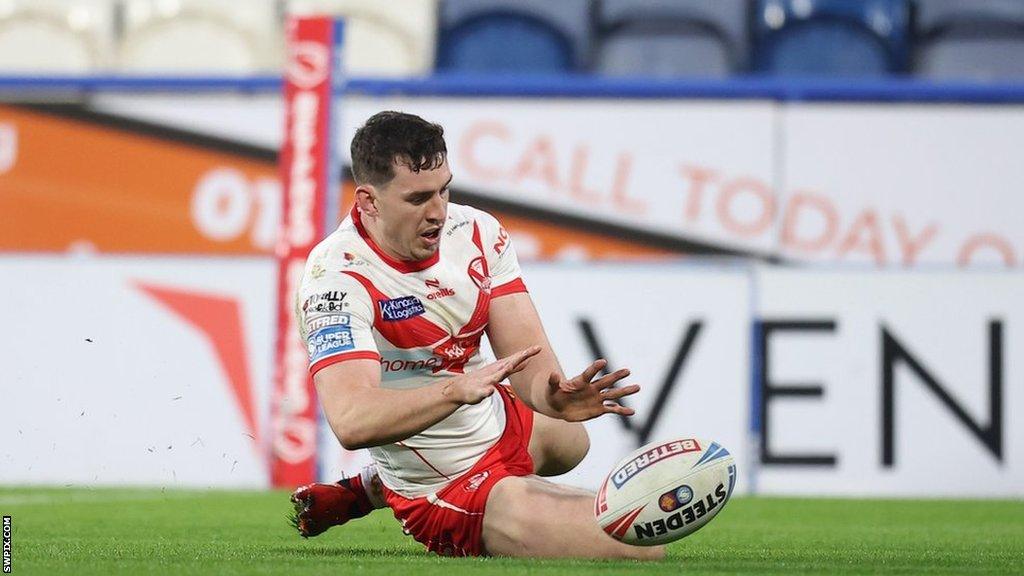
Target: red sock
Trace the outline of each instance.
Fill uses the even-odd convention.
[[[361,476],[358,474],[350,478],[343,478],[336,483],[349,489],[356,496],[356,500],[353,504],[359,512],[359,516],[367,514],[375,509],[368,495]]]

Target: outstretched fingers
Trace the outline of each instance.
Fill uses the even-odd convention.
[[[601,393],[601,397],[605,400],[614,400],[637,393],[640,389],[640,385],[630,385],[619,388],[604,389]]]
[[[616,401],[622,398],[634,394],[640,391],[640,386],[635,384],[618,388],[604,387],[599,394],[602,401],[603,413],[609,413],[618,414],[624,416],[631,416],[635,414],[635,410],[631,408],[623,406]],[[599,381],[596,385],[604,384]],[[617,374],[611,374],[608,378]],[[617,381],[613,379],[612,384]]]
[[[635,414],[635,410],[610,401],[603,404],[603,413],[608,414],[610,413],[617,414],[624,416],[631,416]]]
[[[563,391],[569,393],[575,393],[586,389],[591,383],[594,377],[607,367],[607,361],[604,359],[598,359],[590,365],[579,375],[571,379],[566,379],[559,373],[553,372],[549,379],[549,385],[553,388],[559,388]]]
[[[604,376],[593,383],[594,386],[601,390],[607,389],[615,385],[619,381],[627,377],[631,374],[629,369],[619,369],[612,373]]]
[[[598,359],[591,364],[588,368],[584,370],[580,377],[584,382],[588,383],[592,381],[595,376],[607,366],[607,361],[604,359]]]

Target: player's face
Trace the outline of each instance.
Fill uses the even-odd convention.
[[[400,162],[395,164],[395,177],[379,190],[377,207],[379,228],[387,250],[396,254],[404,260],[422,260],[432,256],[439,248],[441,233],[446,220],[449,195],[448,186],[453,178],[446,160],[437,169],[414,172]]]

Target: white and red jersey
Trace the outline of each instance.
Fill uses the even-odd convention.
[[[311,252],[297,298],[299,328],[308,346],[311,373],[337,362],[353,359],[372,359],[380,362],[382,387],[398,389],[418,388],[479,368],[488,363],[479,353],[481,338],[488,323],[490,299],[525,290],[517,258],[506,233],[493,216],[472,207],[450,204],[437,253],[421,262],[400,262],[386,255],[365,232],[356,207],[337,229]],[[498,394],[476,405],[463,405],[450,416],[418,434],[400,442],[369,448],[385,486],[402,495],[413,498],[434,492],[469,469],[499,438],[505,426],[504,408]]]

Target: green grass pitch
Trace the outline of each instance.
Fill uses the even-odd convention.
[[[631,574],[1024,574],[1024,501],[828,500],[736,497],[713,522],[693,536],[670,545],[668,559],[659,563],[485,559],[446,559],[427,554],[416,542],[404,535],[386,510],[309,540],[299,538],[285,520],[290,509],[284,492],[175,491],[165,490],[0,488],[0,514],[13,516],[13,574],[274,574],[315,575],[381,574],[405,576],[515,574]]]

